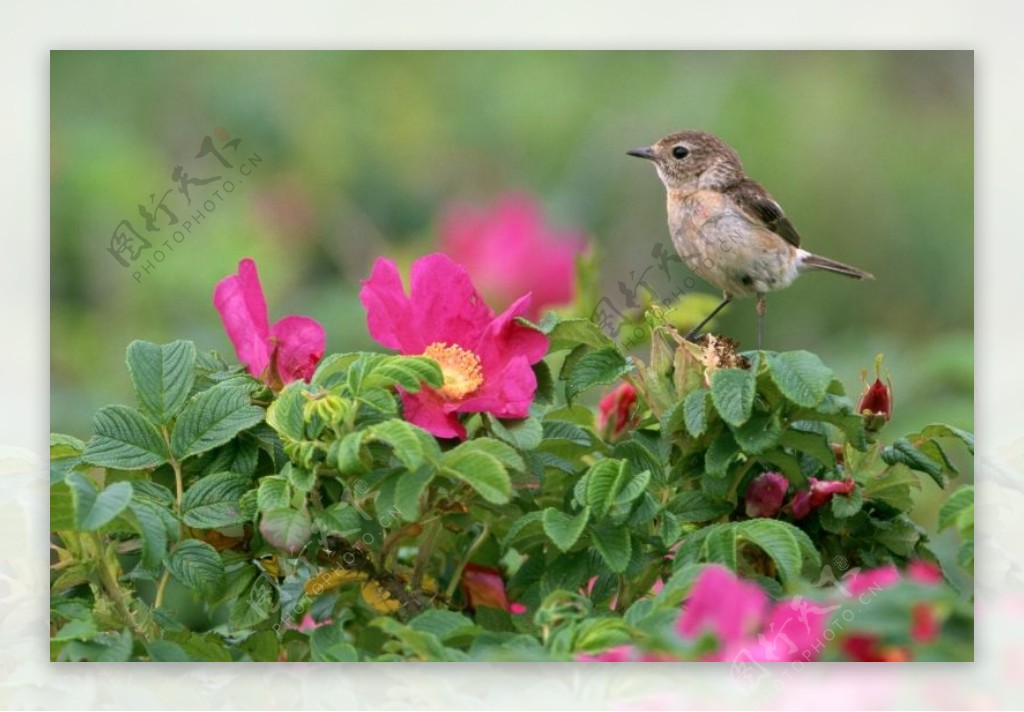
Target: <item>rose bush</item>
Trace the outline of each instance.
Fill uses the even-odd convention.
[[[724,660],[752,665],[765,661],[971,659],[973,615],[970,592],[957,589],[973,565],[973,489],[957,489],[939,514],[939,527],[955,527],[963,545],[954,571],[940,568],[923,529],[909,515],[922,477],[943,488],[958,475],[950,448],[974,448],[971,434],[947,425],[931,425],[885,444],[879,435],[892,413],[891,388],[877,378],[856,408],[831,370],[812,352],[746,351],[712,335],[692,344],[668,326],[654,324],[650,359],[632,357],[588,319],[549,315],[533,323],[527,293],[497,316],[475,289],[469,272],[448,257],[430,254],[413,264],[408,294],[393,262],[378,259],[360,293],[371,336],[394,353],[323,353],[323,330],[308,317],[288,317],[271,327],[252,261],[217,285],[214,298],[242,367],[184,341],[129,344],[126,364],[138,401],[97,411],[90,440],[51,435],[51,654],[54,660],[605,660]],[[605,391],[597,410],[583,405],[591,392]]]

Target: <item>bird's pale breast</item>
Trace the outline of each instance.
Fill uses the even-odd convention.
[[[788,286],[797,276],[796,252],[794,247],[769,230],[757,224],[725,195],[715,190],[698,190],[685,195],[673,191],[668,194],[668,220],[674,247],[686,264],[702,278],[732,296],[772,291]]]

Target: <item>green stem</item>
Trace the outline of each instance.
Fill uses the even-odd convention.
[[[446,600],[451,600],[458,585],[465,567],[485,540],[489,533],[489,525],[485,522],[481,531],[465,554],[450,581],[445,593]]]
[[[179,519],[179,538],[184,538],[184,524],[181,520],[181,514],[184,492],[183,477],[181,465],[174,456],[170,455],[171,449],[169,431],[164,425],[161,430],[168,453],[168,460],[174,473],[176,494],[175,505],[175,512]],[[165,567],[158,586],[153,608],[160,608],[163,604],[166,587],[169,581],[170,571]]]
[[[416,558],[411,582],[414,589],[419,589],[425,567],[427,566],[433,554],[434,549],[437,543],[438,536],[443,528],[441,517],[439,517],[430,521],[425,525],[423,535],[420,542]]]
[[[134,616],[129,609],[123,589],[118,584],[116,574],[110,570],[104,548],[102,539],[99,534],[94,533],[92,536],[96,551],[97,568],[100,585],[126,624],[138,635],[142,637],[148,637],[145,632],[137,626]]]

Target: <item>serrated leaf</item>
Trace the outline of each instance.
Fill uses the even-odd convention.
[[[768,413],[757,412],[752,414],[750,418],[742,425],[733,429],[733,435],[736,442],[744,453],[758,455],[778,445],[782,437],[782,426],[778,412]]]
[[[239,505],[239,499],[253,485],[250,476],[233,473],[216,473],[201,478],[184,492],[181,511],[183,522],[189,526],[204,529],[220,528],[242,523],[245,519]]]
[[[707,398],[709,391],[705,388],[700,388],[687,394],[683,402],[683,417],[686,430],[694,437],[698,437],[704,433],[707,427]]]
[[[768,355],[768,371],[772,380],[787,399],[796,404],[805,407],[815,407],[822,401],[834,377],[833,371],[825,365],[818,356],[807,351],[795,351]]]
[[[266,541],[275,547],[291,555],[297,554],[308,542],[312,533],[312,522],[309,512],[305,509],[298,510],[290,509],[275,509],[263,512],[260,523],[260,531]]]
[[[906,467],[893,467],[876,476],[869,478],[864,485],[863,497],[881,501],[899,510],[909,511],[914,505],[911,488],[919,489],[920,485],[916,477]]]
[[[949,437],[956,438],[965,444],[972,455],[974,454],[974,434],[949,425],[943,424],[930,424],[923,429],[916,437],[911,437],[912,441],[921,438],[926,438]]]
[[[232,630],[247,629],[255,626],[268,618],[274,608],[274,591],[269,581],[261,576],[254,580],[250,588],[232,604],[229,614],[228,624]]]
[[[566,399],[571,403],[579,394],[596,385],[606,385],[614,383],[632,370],[632,364],[616,348],[606,348],[586,353],[573,364],[566,377]]]
[[[187,403],[177,419],[171,437],[171,449],[176,458],[183,460],[228,442],[239,433],[261,422],[265,414],[263,409],[251,403],[248,390],[228,383],[211,388],[196,395]]]
[[[288,462],[282,470],[282,476],[286,477],[290,485],[296,490],[303,493],[307,493],[311,491],[317,480],[317,475],[315,471],[307,469]]]
[[[410,471],[414,471],[422,464],[424,455],[420,437],[415,433],[416,427],[402,420],[396,419],[390,419],[372,426],[365,431],[364,442],[374,440],[385,443],[391,447],[396,458]]]
[[[683,523],[696,523],[710,521],[730,512],[733,507],[731,503],[713,500],[700,491],[685,491],[680,493],[670,501],[668,507],[678,522]]]
[[[593,321],[583,318],[572,318],[568,319],[561,319],[553,323],[541,324],[541,330],[549,336],[549,351],[553,352],[559,350],[576,348],[581,345],[586,345],[598,349],[614,347],[614,343]]]
[[[451,611],[436,609],[431,609],[419,615],[409,622],[409,627],[415,630],[433,635],[443,642],[462,636],[473,633],[479,630],[474,622],[462,614]]]
[[[563,440],[571,443],[575,445],[588,446],[592,443],[591,436],[587,430],[573,423],[560,420],[546,420],[542,423],[543,429],[543,441],[548,442],[555,440]]]
[[[134,523],[142,541],[141,564],[146,569],[158,569],[162,564],[167,552],[168,537],[165,523],[157,506],[148,501],[137,499],[130,500],[128,507],[134,519]]]
[[[286,478],[278,475],[271,475],[260,479],[257,495],[257,508],[262,512],[277,509],[283,509],[290,506],[292,494],[291,487]]]
[[[952,525],[956,524],[959,518],[965,511],[974,507],[974,488],[971,484],[960,488],[953,492],[947,500],[941,507],[938,514],[938,528],[940,531]]]
[[[192,342],[180,340],[161,345],[145,341],[133,341],[127,348],[126,360],[130,377],[142,408],[159,423],[166,424],[176,415],[186,401],[194,383],[194,367],[196,359],[196,349]]]
[[[821,433],[789,427],[782,435],[781,444],[785,447],[807,454],[821,462],[828,469],[832,469],[836,465],[835,456],[826,437]]]
[[[751,415],[756,387],[756,375],[752,369],[722,368],[713,372],[711,378],[711,393],[712,401],[721,418],[727,423],[734,426],[739,426],[746,422]]]
[[[159,429],[140,412],[127,406],[111,405],[100,409],[93,418],[92,425],[94,433],[81,457],[84,462],[97,466],[128,470],[133,470],[153,467],[166,463],[168,455],[166,445]]]
[[[515,449],[509,445],[493,438],[481,437],[462,443],[452,451],[480,451],[492,456],[508,468],[519,471],[525,471],[526,467],[523,459]]]
[[[467,483],[487,501],[497,504],[503,504],[509,501],[511,494],[511,481],[504,465],[496,457],[479,450],[457,448],[445,454],[442,460],[442,473]]]
[[[266,411],[266,421],[279,435],[295,440],[302,440],[305,436],[305,429],[303,415],[303,409],[307,399],[303,395],[306,391],[306,384],[300,381],[294,381],[283,389]]]
[[[597,519],[602,519],[612,506],[628,475],[628,464],[624,461],[609,459],[599,461],[590,469],[586,476],[586,487],[585,502],[591,509]]]
[[[616,495],[613,504],[617,507],[624,507],[634,501],[644,493],[651,479],[651,474],[649,470],[643,470],[627,480]],[[631,467],[628,471],[632,471]]]
[[[590,510],[586,507],[575,516],[571,516],[551,507],[543,511],[542,522],[545,533],[555,546],[563,552],[568,552],[578,540],[584,529],[589,518]]]
[[[527,451],[535,449],[540,443],[543,436],[543,428],[540,419],[533,417],[518,419],[504,419],[490,418],[491,427],[495,435],[502,440],[522,450]]]
[[[632,551],[630,534],[626,527],[612,527],[602,526],[591,529],[591,539],[596,549],[611,571],[615,573],[621,573],[625,570],[629,563]]]
[[[74,505],[74,519],[75,529],[79,531],[95,531],[111,521],[127,508],[133,492],[131,485],[126,482],[115,483],[99,491],[92,481],[81,473],[73,472],[67,475],[65,482],[70,488]]]
[[[352,645],[347,642],[344,630],[339,622],[319,626],[311,633],[309,642],[310,646],[310,660],[314,662],[357,662],[359,658],[358,653]]]
[[[737,523],[735,527],[736,534],[743,539],[752,543],[770,556],[775,563],[783,583],[789,585],[798,581],[803,565],[803,557],[796,527],[778,520],[760,518]]]
[[[945,487],[945,480],[942,465],[924,454],[905,438],[901,438],[881,452],[882,460],[888,464],[900,463],[914,470],[926,473],[941,487]]]
[[[410,522],[418,520],[420,514],[420,504],[423,493],[431,481],[435,473],[434,469],[425,465],[415,472],[399,475],[395,486],[394,499],[394,504],[403,519]]]
[[[437,388],[443,385],[444,379],[439,365],[430,358],[419,356],[389,356],[379,362],[363,376],[358,390],[352,392],[358,393],[365,389],[378,388],[391,388],[397,385],[411,393],[418,392],[424,383],[431,387]]]
[[[204,598],[209,599],[215,598],[224,582],[224,565],[217,551],[209,544],[191,538],[178,543],[168,558],[166,564],[172,576],[187,588],[199,594]]]
[[[863,497],[861,488],[857,487],[848,495],[844,495],[838,494],[833,496],[831,500],[831,508],[833,515],[837,518],[841,519],[850,517],[856,514],[861,510],[863,502]]]
[[[740,455],[740,451],[731,433],[723,430],[712,442],[705,454],[705,472],[713,478],[723,478],[727,474],[730,464]]]

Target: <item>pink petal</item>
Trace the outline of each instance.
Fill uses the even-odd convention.
[[[907,572],[909,579],[917,583],[926,584],[938,584],[942,582],[943,578],[941,570],[936,564],[919,559],[914,559],[908,565]]]
[[[323,327],[312,318],[301,316],[288,316],[275,323],[271,331],[272,337],[276,342],[276,365],[278,373],[285,385],[296,380],[309,381],[325,351],[326,336]]]
[[[461,585],[469,606],[474,609],[481,606],[486,606],[503,610],[509,611],[510,607],[506,595],[504,582],[500,571],[491,567],[468,563],[462,572]]]
[[[424,349],[429,343],[442,342],[473,350],[485,330],[493,318],[493,313],[474,287],[466,270],[444,254],[436,253],[416,259],[411,268],[411,302],[414,306],[414,320],[418,327],[418,332],[428,337],[430,342],[423,344]],[[421,349],[408,353],[422,353]]]
[[[716,634],[723,647],[744,640],[759,627],[765,615],[767,606],[767,596],[756,583],[739,580],[729,569],[719,565],[707,565],[699,575],[681,616],[677,622],[677,631],[685,637],[694,637],[705,632]]]
[[[239,262],[238,274],[225,277],[215,286],[213,302],[220,315],[226,331],[235,348],[239,360],[246,365],[250,374],[258,377],[263,374],[270,362],[269,330],[266,304],[255,263],[252,259],[246,258]]]
[[[635,652],[634,648],[628,644],[611,648],[595,655],[585,654],[580,654],[576,656],[576,662],[612,662],[612,663],[636,661]]]
[[[843,578],[842,582],[852,596],[858,596],[863,593],[889,587],[898,583],[900,579],[900,573],[894,564],[889,564],[866,571],[853,571]]]
[[[399,351],[404,354],[421,354],[428,344],[421,335],[418,319],[409,298],[405,294],[402,281],[394,262],[379,257],[375,262],[369,279],[363,281],[360,293],[360,299],[367,313],[367,325],[371,337],[382,345]]]
[[[773,609],[766,628],[758,637],[758,641],[765,649],[768,660],[795,662],[813,660],[823,648],[825,628],[831,611],[829,607],[822,607],[816,601],[796,597],[785,601],[780,601]]]
[[[536,377],[526,358],[518,356],[508,361],[500,372],[484,369],[484,383],[475,394],[455,405],[459,412],[488,412],[499,418],[526,418],[529,414],[529,408],[536,390]]]
[[[445,402],[436,392],[429,389],[424,389],[416,393],[407,393],[403,391],[401,395],[403,404],[405,420],[426,430],[436,436],[442,438],[453,438],[466,439],[466,430],[459,420],[451,405]]]

